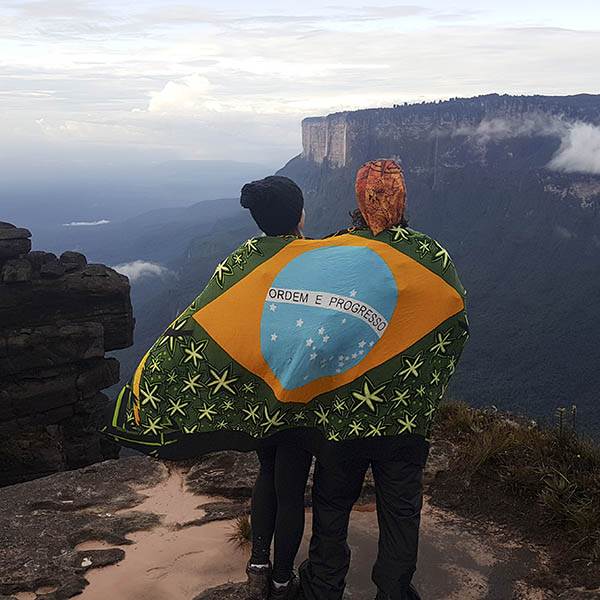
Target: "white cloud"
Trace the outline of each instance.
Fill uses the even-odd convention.
[[[563,136],[568,130],[570,124],[557,116],[539,112],[526,114],[522,116],[485,118],[475,126],[462,125],[455,129],[454,135],[464,135],[475,139],[478,143],[485,144],[491,141],[497,141],[514,137],[527,137],[533,135],[552,135]]]
[[[561,141],[561,146],[548,165],[552,169],[569,172],[579,172],[600,175],[600,127],[588,123],[576,122],[571,125]]]
[[[531,113],[520,117],[496,118],[484,119],[476,126],[461,126],[454,130],[453,135],[464,135],[474,139],[478,143],[484,145],[491,141],[497,141],[514,137],[527,137],[535,135],[555,136],[561,140],[560,147],[546,166],[550,169],[561,171],[594,174],[600,174],[600,127],[592,124],[579,121],[569,121],[557,115],[552,115],[541,113]]]
[[[148,106],[148,112],[191,112],[211,110],[218,110],[219,104],[211,97],[211,82],[205,77],[197,74],[193,74],[176,81],[169,81],[159,92],[151,92],[151,99]]]
[[[138,260],[110,267],[118,272],[128,277],[133,282],[141,278],[150,277],[163,276],[167,274],[168,270],[164,267],[158,264],[141,260]]]
[[[109,224],[111,222],[108,220],[103,220],[105,219],[97,221],[89,222],[83,222],[85,221],[78,222],[64,223],[63,226],[68,227],[94,226]]]

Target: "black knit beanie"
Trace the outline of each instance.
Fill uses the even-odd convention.
[[[286,177],[278,176],[269,176],[263,179],[246,184],[242,187],[240,201],[242,207],[248,208],[260,229],[266,234],[272,236],[289,234],[295,229],[301,218],[304,202],[302,192],[295,182]]]

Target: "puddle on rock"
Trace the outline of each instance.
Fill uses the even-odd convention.
[[[216,496],[195,495],[187,489],[185,475],[175,467],[165,468],[165,478],[152,488],[137,490],[140,494],[147,496],[141,503],[133,507],[120,510],[116,514],[125,514],[132,511],[139,512],[148,512],[156,514],[162,517],[162,525],[184,524],[201,518],[206,514],[204,510],[198,507],[203,504],[222,501],[228,503],[227,499]]]
[[[158,527],[150,531],[139,531],[128,535],[134,544],[122,547],[125,551],[125,558],[117,564],[87,571],[85,575],[90,584],[77,598],[84,600],[104,600],[118,589],[120,598],[143,598],[147,600],[177,600],[194,597],[205,589],[230,581],[242,581],[246,578],[245,571],[247,552],[239,550],[227,540],[232,532],[233,521],[217,521],[200,526],[194,526],[179,530],[173,530],[169,527]],[[96,542],[93,549],[100,548]]]

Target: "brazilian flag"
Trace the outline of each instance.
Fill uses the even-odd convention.
[[[179,459],[223,449],[252,450],[265,441],[310,439],[310,449],[346,441],[409,434],[428,437],[436,411],[469,335],[462,287],[448,252],[431,237],[398,225],[373,236],[369,230],[347,230],[320,241],[291,237],[258,237],[250,239],[217,266],[211,281],[191,305],[168,327],[143,358],[134,375],[118,396],[110,422],[101,430],[117,442],[160,458]]]

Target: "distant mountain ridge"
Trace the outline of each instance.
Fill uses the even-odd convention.
[[[403,166],[408,189],[407,210],[411,226],[435,237],[451,252],[467,291],[472,336],[450,392],[474,405],[497,404],[501,409],[551,417],[556,407],[577,404],[585,418],[587,432],[600,429],[600,408],[597,401],[600,384],[600,318],[600,156],[598,172],[567,172],[551,167],[566,151],[576,169],[578,157],[585,167],[593,149],[585,146],[587,136],[600,141],[600,96],[524,97],[490,95],[449,101],[343,113],[303,120],[303,153],[293,159],[278,173],[293,178],[305,192],[308,235],[322,236],[349,223],[348,211],[356,207],[354,184],[357,169],[368,160],[391,156]],[[580,157],[576,146],[580,129],[585,128]]]
[[[25,222],[36,231],[36,241],[44,249],[58,237],[63,224],[74,222],[121,221],[151,210],[188,206],[197,202],[238,195],[242,185],[250,180],[261,178],[273,172],[273,166],[232,161],[186,161],[180,160],[154,164],[68,165],[61,170],[21,174],[6,172],[0,164],[3,185],[0,191],[0,205],[3,219],[16,222]]]

